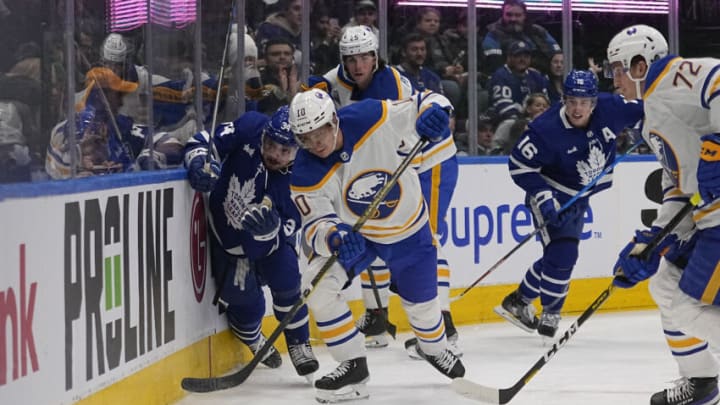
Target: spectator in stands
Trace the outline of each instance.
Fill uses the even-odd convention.
[[[258,27],[255,37],[256,42],[262,52],[258,57],[265,58],[265,51],[270,40],[282,39],[290,43],[296,53],[294,56],[296,60],[301,60],[300,50],[301,42],[302,7],[301,0],[279,0],[280,7],[280,11],[270,14]]]
[[[260,75],[265,91],[264,97],[259,102],[259,111],[270,115],[281,106],[289,103],[297,92],[299,87],[299,83],[298,68],[293,57],[295,49],[292,43],[284,38],[277,38],[267,41],[264,52],[266,65],[260,69]]]
[[[5,74],[0,74],[0,105],[11,102],[12,106],[3,107],[6,127],[0,130],[0,143],[7,144],[21,144],[29,147],[29,152],[34,164],[39,164],[43,161],[45,148],[47,144],[47,136],[41,136],[40,123],[40,113],[43,101],[40,80],[41,63],[38,46],[38,53],[32,52],[27,53],[17,52],[21,59]],[[15,139],[16,131],[21,137],[16,143]],[[19,126],[17,124],[16,115],[20,115]],[[1,122],[0,127],[4,126]]]
[[[562,52],[556,52],[551,58],[547,77],[548,79],[548,97],[551,104],[554,104],[562,99],[563,94],[564,70],[564,56]]]
[[[343,32],[347,27],[354,26],[367,26],[371,28],[374,34],[378,37],[380,36],[379,30],[376,25],[377,21],[377,8],[373,0],[358,0],[355,4],[353,16],[347,24],[342,28]]]
[[[550,107],[550,102],[547,96],[543,93],[533,93],[526,98],[524,105],[524,112],[522,116],[517,119],[503,121],[497,128],[495,132],[495,145],[501,149],[503,154],[509,155],[520,136],[527,128],[530,122]]]
[[[514,119],[522,115],[523,102],[530,94],[538,92],[547,94],[548,80],[538,71],[530,68],[531,60],[531,53],[530,46],[523,41],[516,41],[509,46],[505,65],[497,70],[492,76],[488,86],[491,93],[491,115],[496,123],[509,119]]]
[[[505,0],[502,7],[502,17],[487,27],[487,33],[482,42],[483,53],[485,58],[483,65],[483,71],[490,74],[502,66],[508,47],[515,41],[523,41],[528,45],[534,59],[534,65],[538,70],[545,71],[549,65],[549,61],[554,54],[561,50],[556,40],[548,33],[546,29],[536,24],[531,24],[527,19],[527,12],[525,3],[521,0]]]
[[[457,109],[463,103],[465,99],[461,90],[465,80],[463,67],[454,59],[458,56],[451,54],[451,47],[446,38],[441,35],[439,31],[441,18],[441,14],[438,9],[431,7],[424,7],[419,10],[416,22],[415,31],[419,33],[425,37],[427,49],[427,54],[426,65],[441,77],[443,89],[446,96]]]
[[[431,70],[424,67],[427,51],[425,38],[420,34],[416,32],[406,35],[402,42],[401,54],[402,62],[395,67],[401,74],[409,79],[413,87],[419,91],[429,90],[443,94],[443,90],[440,77]]]
[[[323,7],[316,7],[313,11],[313,24],[311,28],[311,48],[313,72],[317,73],[326,71],[337,65],[337,60],[339,52],[338,44],[341,32],[338,22],[336,18],[331,18],[327,10]]]
[[[477,156],[494,156],[503,154],[503,150],[495,145],[493,128],[491,123],[485,120],[478,120],[477,140],[476,138],[477,146]]]
[[[77,159],[77,175],[82,176],[120,172],[132,170],[135,156],[140,152],[144,144],[144,137],[141,131],[135,129],[132,118],[118,114],[124,94],[134,92],[138,87],[137,83],[130,82],[123,80],[110,69],[103,67],[96,67],[87,72],[87,96],[83,107],[76,117],[75,134],[69,134],[65,127],[68,121],[64,121],[53,128],[46,158],[46,171],[53,179],[70,178],[72,171],[73,154]],[[75,136],[77,148],[75,152],[70,149],[69,135]]]

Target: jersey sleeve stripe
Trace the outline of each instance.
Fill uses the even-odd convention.
[[[328,172],[317,184],[309,186],[303,186],[291,185],[290,187],[292,192],[299,193],[305,193],[314,191],[319,189],[323,187],[327,182],[335,173],[339,169],[342,164],[343,163],[339,162],[333,165]]]
[[[663,70],[655,79],[650,86],[648,86],[646,91],[643,98],[647,99],[652,93],[656,88],[660,82],[667,74],[673,65],[675,61],[681,60],[682,58],[678,57],[674,58],[667,63]]]
[[[383,101],[381,104],[382,108],[382,112],[380,118],[376,121],[374,125],[367,130],[360,138],[353,147],[353,151],[357,151],[361,146],[363,144],[369,139],[372,134],[374,134],[378,127],[379,127],[386,121],[387,117],[387,102]]]
[[[716,75],[720,69],[720,65],[716,65],[710,72],[707,77],[704,84],[701,93],[702,96],[701,103],[704,108],[709,109],[709,104],[716,96],[720,95],[720,75]],[[715,79],[711,86],[709,91],[706,90],[710,84],[713,77],[715,77]]]

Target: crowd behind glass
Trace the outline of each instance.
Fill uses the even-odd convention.
[[[252,109],[269,114],[292,99],[302,85],[302,0],[244,1],[245,28],[229,24],[232,2],[202,1],[198,22],[182,27],[164,27],[149,23],[127,31],[111,32],[106,0],[75,0],[72,19],[64,0],[0,0],[0,105],[0,183],[24,182],[177,167],[182,165],[182,149],[186,140],[199,130],[211,127],[226,37],[229,43],[219,100],[217,122],[235,119],[241,111]],[[386,62],[398,68],[417,88],[443,92],[456,106],[457,117],[454,135],[460,155],[507,155],[530,121],[560,99],[563,75],[568,66],[562,55],[560,12],[527,12],[521,0],[507,0],[502,9],[480,9],[477,13],[478,76],[468,77],[467,9],[451,7],[408,7],[389,2]],[[378,34],[378,4],[372,0],[311,0],[310,5],[310,74],[321,75],[339,64],[338,40],[347,25],[368,25]],[[612,81],[603,78],[602,66],[608,35],[629,24],[641,21],[666,32],[668,16],[574,13],[572,66],[596,72],[605,91],[612,91]],[[684,56],[717,56],[718,44],[705,40],[705,48],[693,48],[707,38],[717,37],[718,3],[698,0],[681,3],[680,53]],[[477,80],[478,112],[469,112],[467,107],[468,80]],[[238,35],[244,33],[244,60],[236,64]],[[477,135],[467,135],[467,118],[477,116]],[[238,93],[237,70],[231,66],[243,67],[244,91]],[[69,20],[75,28],[69,43],[66,33]]]

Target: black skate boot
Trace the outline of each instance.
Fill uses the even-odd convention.
[[[677,381],[675,387],[663,390],[652,395],[650,405],[712,405],[717,404],[720,400],[720,395],[718,389],[718,376],[707,378],[684,378]]]
[[[367,309],[365,313],[357,320],[356,327],[366,336],[365,345],[368,348],[380,348],[388,346],[388,340],[385,334],[387,326],[386,323],[388,312],[388,308],[382,308],[378,309]]]
[[[538,326],[538,319],[535,315],[535,310],[534,306],[523,301],[519,290],[516,290],[504,298],[501,305],[495,307],[494,310],[500,316],[529,333],[533,333]]]
[[[417,345],[417,351],[419,355],[430,363],[430,364],[447,377],[452,379],[464,377],[465,369],[460,359],[456,356],[447,348],[443,350],[440,354],[433,356],[425,354],[421,349],[419,345]]]
[[[453,322],[450,311],[442,311],[443,321],[444,321],[447,340],[447,348],[457,357],[462,357],[462,352],[457,344],[458,338],[459,336]],[[404,345],[408,355],[412,358],[418,360],[424,360],[417,351],[417,338],[413,337],[405,341]]]
[[[537,328],[539,334],[546,337],[553,338],[558,328],[559,322],[561,318],[560,314],[556,313],[542,312]]]
[[[282,363],[282,359],[278,351],[277,351],[273,345],[267,352],[261,361],[261,363],[270,368],[279,368]],[[254,344],[248,345],[253,354],[257,354],[260,350],[266,343],[266,338],[261,334],[260,337]]]
[[[313,352],[309,342],[305,342],[300,344],[288,345],[289,356],[298,375],[312,377],[312,373],[318,370],[319,366],[318,361]]]
[[[368,398],[369,395],[366,384],[369,379],[369,372],[367,366],[367,362],[365,356],[341,362],[335,370],[327,375],[315,381],[316,395],[317,401],[321,403],[333,403],[350,400]]]

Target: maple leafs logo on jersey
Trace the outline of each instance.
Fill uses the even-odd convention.
[[[224,211],[229,225],[238,230],[242,229],[241,222],[242,215],[255,198],[256,194],[254,179],[249,179],[241,184],[237,176],[232,175],[229,181],[227,193],[223,205]]]
[[[585,162],[581,160],[576,163],[576,167],[580,178],[580,183],[584,186],[590,184],[604,169],[606,162],[606,158],[600,147],[590,146],[588,158]]]

